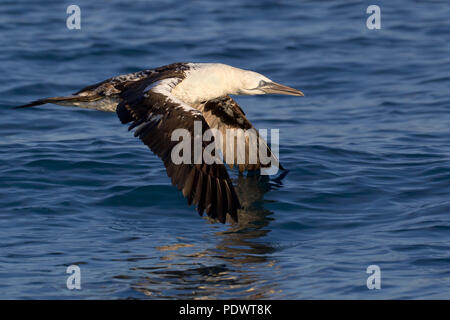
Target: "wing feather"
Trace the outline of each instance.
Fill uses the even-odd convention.
[[[195,204],[200,215],[206,210],[207,215],[218,220],[224,224],[227,212],[237,222],[237,210],[241,207],[226,169],[222,163],[205,164],[193,164],[193,151],[190,163],[175,164],[171,158],[172,149],[180,142],[171,140],[172,131],[179,128],[187,129],[193,138],[194,134],[194,121],[201,121],[203,132],[210,128],[200,111],[185,104],[171,95],[171,90],[181,79],[176,78],[166,78],[150,81],[144,80],[133,85],[121,94],[122,101],[117,108],[117,113],[122,123],[130,123],[130,130],[134,128],[134,135],[139,138],[156,154],[160,157],[172,182],[182,193],[187,199],[188,204]],[[203,141],[202,150],[206,147],[207,143]]]
[[[255,161],[250,160],[250,153],[252,144],[248,136],[242,135],[242,131],[253,129],[257,136],[257,148],[265,147],[263,150],[267,151],[267,156],[271,158],[271,163],[277,165],[280,169],[284,170],[276,156],[272,152],[258,132],[248,120],[239,105],[229,96],[225,96],[195,106],[195,108],[201,111],[206,121],[211,128],[218,129],[222,135],[223,141],[220,147],[225,162],[232,168],[236,165],[241,173],[246,170],[251,171],[270,166],[270,164],[261,163],[258,151]],[[240,163],[237,150],[238,139],[245,143],[245,163]],[[240,135],[232,140],[227,138],[227,129],[240,129]],[[233,157],[227,158],[227,150],[233,150]]]

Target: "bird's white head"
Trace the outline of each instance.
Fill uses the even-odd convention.
[[[264,76],[256,72],[241,69],[218,63],[200,63],[196,64],[191,64],[191,68],[186,77],[174,90],[175,95],[186,102],[195,103],[206,101],[227,95],[250,95],[279,94],[299,96],[305,95],[301,91],[279,84]]]
[[[256,72],[247,70],[237,69],[236,73],[236,77],[234,77],[233,81],[237,86],[234,92],[230,92],[230,94],[247,95],[279,94],[288,95],[301,96],[305,95],[299,90],[283,85],[279,84],[264,76]]]

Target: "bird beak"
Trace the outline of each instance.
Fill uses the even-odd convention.
[[[299,90],[286,86],[273,82],[269,83],[267,83],[264,87],[260,88],[260,89],[266,93],[271,94],[280,94],[287,95],[300,96],[304,96],[303,92]]]

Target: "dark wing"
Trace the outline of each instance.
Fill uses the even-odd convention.
[[[238,218],[237,214],[240,204],[225,166],[220,163],[214,163],[209,165],[205,163],[195,164],[192,157],[190,163],[175,164],[172,160],[171,154],[173,149],[180,141],[171,141],[172,132],[176,129],[186,129],[194,138],[194,121],[201,121],[202,133],[209,128],[201,112],[183,103],[171,95],[171,89],[179,82],[181,78],[167,78],[154,82],[145,80],[124,91],[121,95],[122,101],[117,108],[117,113],[122,123],[131,123],[129,130],[135,128],[135,136],[139,137],[163,162],[169,177],[187,199],[189,204],[195,204],[200,215],[206,210],[207,215],[218,220],[224,224],[227,212],[236,222]],[[206,143],[202,141],[202,151],[206,148]]]
[[[167,77],[180,77],[184,76],[184,71],[189,68],[189,64],[185,63],[176,63],[153,69],[149,69],[132,73],[116,76],[86,87],[82,89],[70,96],[43,98],[15,108],[23,108],[36,106],[48,103],[53,103],[63,105],[73,105],[107,111],[111,111],[115,110],[117,104],[120,100],[120,94],[124,91],[142,81],[151,82]],[[97,102],[94,104],[88,104],[93,102]],[[104,103],[99,102],[103,99]]]
[[[164,77],[183,77],[184,71],[189,68],[187,63],[175,63],[152,69],[148,69],[132,73],[116,76],[86,87],[73,94],[79,96],[92,95],[105,96],[118,95],[129,87],[143,80],[152,82]]]
[[[251,171],[269,167],[271,163],[283,170],[284,170],[276,156],[272,152],[265,141],[245,116],[245,114],[238,104],[230,96],[224,96],[195,106],[195,108],[201,111],[206,121],[211,128],[215,128],[219,130],[223,140],[220,148],[222,152],[225,162],[231,167],[237,165],[240,172],[247,170]],[[254,132],[256,137],[252,142],[251,135],[240,135],[233,139],[227,139],[227,132],[228,128],[237,131],[240,129],[245,132]],[[238,161],[238,154],[237,150],[238,140],[245,142],[245,162],[242,164],[242,159]],[[266,155],[266,159],[262,161],[259,156],[259,147],[262,153]],[[227,158],[227,150],[234,150],[232,155]],[[254,152],[254,157],[250,157],[250,151]]]

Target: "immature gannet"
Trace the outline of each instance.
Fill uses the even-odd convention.
[[[136,128],[134,135],[140,138],[164,163],[168,175],[187,200],[189,205],[194,204],[201,216],[205,210],[207,215],[225,224],[227,212],[234,221],[238,220],[237,210],[241,208],[240,203],[226,169],[223,163],[199,163],[195,162],[175,164],[171,159],[172,150],[178,142],[171,140],[171,133],[176,129],[182,128],[194,135],[194,121],[200,121],[203,132],[213,127],[224,134],[227,129],[254,129],[253,125],[247,120],[242,109],[229,95],[248,95],[279,94],[303,96],[301,91],[279,84],[258,73],[216,63],[175,63],[169,65],[114,77],[84,88],[70,96],[45,98],[17,107],[22,108],[51,103],[66,106],[74,106],[116,113],[123,124],[130,123],[129,130]],[[227,158],[226,162],[230,167],[237,165],[240,172],[247,170],[258,170],[266,166],[258,161],[254,163],[238,163],[235,156],[231,160]],[[205,142],[201,142],[202,152],[207,145]],[[244,151],[248,153],[248,139]],[[225,158],[225,148],[220,148]],[[274,157],[269,148],[269,155]],[[283,169],[277,161],[278,168]]]

